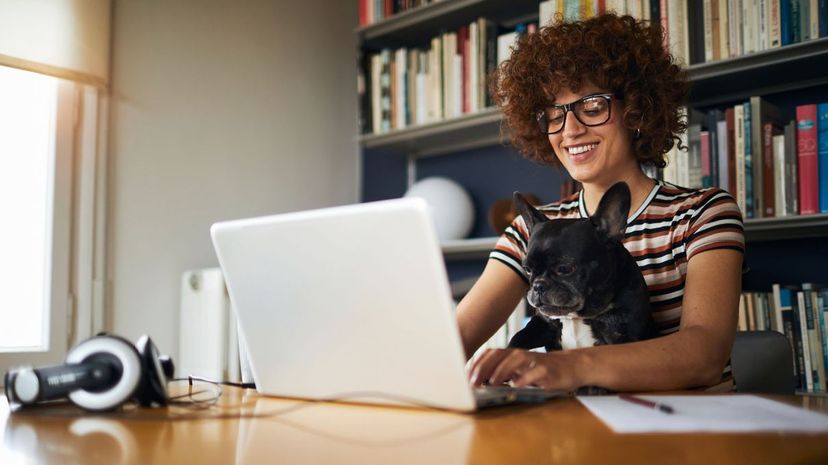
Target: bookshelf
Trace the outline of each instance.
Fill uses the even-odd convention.
[[[698,25],[702,2],[676,0],[660,4],[689,5],[689,49],[684,56],[694,61],[686,68],[691,87],[689,106],[700,113],[720,111],[745,103],[758,96],[783,110],[778,123],[783,124],[793,119],[797,106],[828,101],[828,36],[755,51],[728,58],[704,61],[704,48],[699,53],[699,31],[704,32]],[[413,183],[417,178],[417,171],[434,175],[434,166],[448,167],[451,163],[434,161],[457,159],[450,172],[484,170],[492,152],[510,153],[508,130],[502,127],[502,116],[497,108],[485,107],[478,111],[423,124],[357,136],[366,161],[369,157],[397,161],[383,165],[406,171],[402,176],[392,175],[397,183]],[[791,285],[824,280],[824,262],[828,257],[828,213],[744,219],[745,238],[748,243],[747,262],[751,271],[743,281],[744,291],[754,293],[767,292],[773,283]],[[362,53],[375,53],[385,48],[428,48],[430,39],[468,24],[481,16],[493,20],[506,31],[520,23],[539,21],[538,0],[443,0],[409,10],[355,30]],[[450,272],[457,271],[455,278],[480,273],[477,264],[484,262],[498,238],[478,229],[476,238],[444,242],[442,250]],[[386,173],[373,171],[374,178],[387,177]],[[377,182],[370,176],[365,176],[363,183]],[[486,170],[487,181],[498,178]],[[485,186],[497,191],[501,186],[493,184]],[[477,214],[485,209],[485,202],[480,203]],[[486,185],[479,179],[474,179],[478,185]]]
[[[377,23],[357,28],[356,32],[359,42],[364,48],[377,50],[383,47],[424,44],[444,30],[451,29],[482,16],[489,18],[507,27],[514,27],[515,24],[538,19],[538,0],[443,0],[428,4],[399,13]]]
[[[732,58],[690,65],[687,69],[692,86],[690,100],[693,108],[707,108],[748,99],[753,95],[777,94],[828,85],[828,37],[803,42]],[[380,22],[356,29],[360,45],[367,50],[404,45],[413,46],[427,43],[431,37],[481,16],[489,17],[507,27],[523,21],[538,20],[537,1],[445,0],[402,12]],[[409,183],[413,182],[415,161],[420,158],[453,154],[462,151],[509,143],[508,131],[501,130],[501,115],[499,109],[489,107],[475,113],[377,134],[363,134],[357,137],[363,150],[376,150],[384,153],[402,155],[408,158]],[[820,237],[828,236],[828,214],[749,219],[745,221],[746,240],[751,242]],[[493,236],[449,242],[442,248],[448,260],[483,259],[496,240]]]

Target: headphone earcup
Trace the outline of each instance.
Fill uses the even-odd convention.
[[[144,335],[139,338],[135,346],[140,356],[143,373],[140,383],[135,393],[135,398],[141,406],[163,406],[167,404],[169,399],[167,388],[167,383],[173,375],[172,361],[169,357],[160,355],[156,347],[148,335]]]
[[[111,365],[116,374],[117,380],[112,386],[87,390],[81,389],[70,392],[67,397],[75,404],[82,408],[92,411],[103,411],[115,409],[133,396],[143,377],[143,370],[138,351],[130,342],[117,336],[94,336],[82,342],[69,351],[65,360],[66,364],[79,364],[91,361],[103,362]]]

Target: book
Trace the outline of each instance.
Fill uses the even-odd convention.
[[[792,119],[785,127],[785,164],[786,186],[786,204],[785,215],[799,215],[798,162],[796,132],[796,121]]]
[[[728,173],[727,184],[722,186],[735,198],[737,190],[736,173],[736,132],[735,107],[725,109],[726,135],[726,143],[727,169]]]
[[[776,216],[776,201],[777,191],[776,187],[777,163],[774,156],[774,137],[780,136],[782,131],[778,124],[769,121],[762,124],[762,182],[761,187],[762,199],[763,217],[772,217]],[[780,167],[779,172],[784,172],[783,165],[777,165]]]
[[[819,199],[817,149],[817,130],[816,125],[817,107],[816,103],[796,106],[797,151],[799,179],[799,214],[814,214],[819,212]]]
[[[803,363],[801,342],[798,337],[798,318],[794,309],[794,289],[776,283],[772,285],[775,303],[774,304],[779,310],[783,326],[784,333],[790,345],[793,361],[793,374],[795,385],[801,389],[804,384],[803,370],[802,369]]]
[[[745,208],[746,218],[752,218],[756,216],[754,209],[755,205],[754,186],[754,160],[753,162],[755,148],[753,144],[753,121],[752,106],[749,101],[743,104],[744,108],[744,127],[743,131],[744,159],[744,170]]]
[[[828,287],[823,287],[817,294],[817,315],[819,318],[823,356],[823,364],[824,368],[828,373]],[[826,380],[826,389],[828,389],[828,380]]]
[[[824,213],[828,211],[828,102],[817,104],[817,127],[818,163],[819,171],[818,175],[819,191],[819,211]],[[828,11],[826,11],[824,16],[828,16]]]
[[[780,12],[780,45],[784,46],[793,43],[792,14],[792,3],[797,0],[780,0],[779,4]]]
[[[709,187],[714,186],[712,172],[711,149],[710,132],[708,131],[700,131],[700,145],[701,167],[701,187]]]
[[[815,373],[813,365],[810,333],[813,331],[813,318],[810,309],[810,300],[808,291],[801,290],[796,292],[797,302],[797,309],[799,320],[800,329],[799,336],[802,341],[802,349],[803,353],[805,378],[807,391],[813,392],[818,385],[818,379],[815,379]]]
[[[728,149],[727,142],[727,123],[725,119],[717,121],[716,141],[717,147],[717,166],[718,170],[717,183],[716,185],[721,188],[726,190],[728,189],[729,177]]]
[[[785,165],[785,135],[776,135],[772,137],[774,165],[776,168],[774,172],[774,212],[775,216],[784,216],[788,214],[786,210],[786,199],[788,178],[786,178]]]
[[[801,358],[801,366],[802,371],[800,377],[802,383],[801,386],[805,391],[813,391],[814,383],[811,359],[807,322],[807,317],[805,309],[805,294],[801,290],[796,292],[794,302],[793,300],[796,332],[798,346],[797,348],[798,354]]]
[[[687,139],[688,151],[686,152],[687,168],[686,172],[687,176],[686,183],[681,185],[685,187],[696,188],[702,187],[702,179],[703,173],[702,169],[701,136],[701,124],[692,124],[688,126],[687,135]]]
[[[802,335],[808,339],[807,343],[810,357],[812,382],[814,384],[810,390],[815,391],[820,391],[824,389],[824,381],[825,371],[823,365],[822,345],[820,339],[818,321],[815,317],[816,313],[815,306],[816,294],[813,283],[803,283],[801,292],[802,298],[800,304],[805,315],[807,330],[807,334]]]
[[[769,21],[768,44],[769,48],[776,48],[781,46],[781,28],[780,5],[783,2],[778,0],[767,1],[769,11],[768,15]]]
[[[736,105],[734,108],[734,116],[735,168],[735,190],[734,197],[744,217],[749,217],[748,213],[746,199],[746,172],[745,149],[745,128],[746,130],[744,105]]]
[[[760,96],[752,96],[750,100],[751,122],[751,138],[750,161],[752,165],[751,174],[752,201],[749,202],[753,208],[756,217],[769,216],[774,216],[773,199],[773,159],[770,153],[770,146],[774,123],[781,120],[781,112],[779,108]],[[769,200],[769,210],[765,208],[766,200]],[[766,123],[772,123],[768,129],[764,127]]]

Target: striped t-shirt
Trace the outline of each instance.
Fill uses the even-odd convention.
[[[653,317],[662,335],[673,333],[679,329],[688,261],[696,254],[712,249],[731,249],[744,252],[744,240],[742,215],[734,199],[726,192],[718,188],[688,189],[657,181],[655,185],[643,203],[628,219],[623,244],[635,259],[647,283]],[[499,239],[489,257],[507,265],[528,282],[528,278],[521,264],[524,258],[528,236],[527,229],[522,217],[518,216]],[[555,203],[538,208],[550,219],[565,218],[588,218],[582,191]],[[723,374],[722,382],[714,389],[732,389],[732,380],[729,363]]]

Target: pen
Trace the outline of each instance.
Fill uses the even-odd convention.
[[[650,408],[659,410],[659,411],[670,414],[674,413],[674,409],[670,406],[662,403],[652,401],[635,396],[626,394],[620,394],[619,398],[626,401]]]

